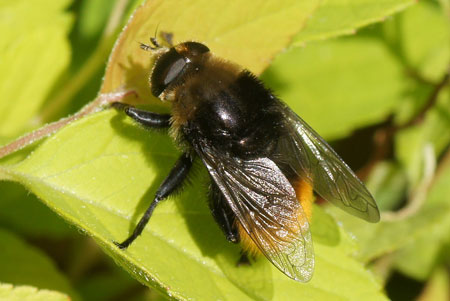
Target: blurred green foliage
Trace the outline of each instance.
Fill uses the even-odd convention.
[[[312,226],[316,257],[316,270],[311,283],[302,284],[291,281],[262,258],[249,267],[235,267],[240,248],[228,244],[213,221],[205,201],[205,171],[198,165],[198,180],[184,192],[161,205],[143,234],[127,252],[118,251],[110,241],[125,237],[146,207],[155,190],[177,157],[177,151],[166,135],[144,131],[113,111],[100,112],[72,123],[51,137],[0,160],[0,179],[16,181],[0,183],[0,299],[11,300],[149,300],[168,298],[285,300],[289,299],[328,300],[386,300],[448,300],[450,293],[450,89],[448,77],[450,70],[450,6],[447,0],[410,1],[406,0],[327,0],[319,1],[305,1],[305,7],[315,7],[290,44],[276,44],[282,51],[271,63],[271,57],[250,64],[263,71],[261,78],[281,98],[336,147],[345,160],[362,176],[384,212],[380,224],[368,224],[325,204],[315,205]],[[45,0],[0,0],[0,145],[4,145],[27,132],[75,112],[97,96],[114,41],[140,1],[110,0],[57,1]],[[215,4],[195,6],[179,0],[177,10],[165,11],[162,4],[153,16],[164,30],[164,19],[192,13],[192,23],[202,26],[202,14],[216,13],[222,34],[241,47],[264,40],[266,6],[242,7],[235,5],[220,13],[214,10]],[[293,1],[266,1],[279,7],[270,17],[270,22],[296,23],[288,18],[296,6]],[[250,41],[240,40],[258,24],[261,34]],[[283,26],[272,25],[271,33],[278,33],[282,42]],[[178,24],[193,38],[197,35],[189,30],[189,24]],[[253,12],[251,19],[238,14],[246,9]],[[116,266],[103,251],[122,267]],[[209,27],[204,25],[207,37]]]

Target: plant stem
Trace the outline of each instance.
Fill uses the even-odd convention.
[[[440,91],[449,83],[450,75],[450,66],[449,70],[438,83],[433,85],[433,89],[425,104],[417,114],[404,124],[398,125],[393,125],[393,116],[389,117],[374,134],[374,150],[371,158],[365,166],[358,171],[358,175],[363,178],[370,174],[371,169],[380,161],[384,160],[392,146],[392,142],[393,138],[398,131],[418,124],[422,122],[426,114],[435,104],[438,98]]]
[[[400,220],[404,219],[413,215],[421,208],[424,203],[426,199],[427,194],[431,186],[434,181],[436,168],[436,160],[433,147],[431,143],[430,143],[425,146],[424,151],[424,175],[421,181],[417,186],[410,194],[407,205],[399,210],[394,212],[383,212],[382,217],[382,221],[393,221]]]
[[[413,215],[421,208],[426,198],[427,193],[435,180],[436,176],[436,160],[431,143],[424,148],[424,175],[422,180],[417,187],[413,190],[408,199],[407,205],[401,209],[395,212],[385,212],[382,216],[383,220],[390,221],[403,219]],[[435,104],[438,98],[439,92],[449,83],[450,75],[450,67],[448,71],[442,78],[439,83],[435,84],[433,89],[426,103],[420,111],[416,115],[407,122],[401,125],[397,126],[388,125],[385,129],[388,139],[384,142],[392,144],[392,140],[396,132],[403,129],[416,125],[422,122],[426,114]]]
[[[423,120],[426,113],[433,107],[436,102],[438,98],[439,92],[448,84],[450,76],[450,66],[448,72],[444,75],[440,82],[435,85],[429,97],[428,98],[427,102],[418,113],[416,116],[404,124],[402,125],[397,126],[396,130],[397,130],[409,127],[419,123]]]
[[[85,116],[99,111],[110,103],[120,100],[130,95],[136,95],[136,91],[123,91],[121,92],[102,94],[75,114],[71,116],[63,118],[55,122],[46,125],[32,132],[27,134],[8,144],[0,148],[0,158],[2,158],[42,139],[51,135],[68,124]]]

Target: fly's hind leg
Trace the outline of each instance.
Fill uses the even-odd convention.
[[[226,199],[223,195],[215,182],[211,179],[210,193],[209,200],[209,205],[213,216],[216,222],[219,226],[225,235],[228,241],[233,243],[237,243],[241,242],[238,229],[236,227],[236,217],[229,206]],[[251,261],[250,257],[254,258],[243,249],[242,249],[240,257],[236,263],[236,267],[237,266],[251,265]]]
[[[247,266],[251,265],[251,262],[248,253],[242,250],[241,255],[236,264],[236,266]]]
[[[223,195],[215,182],[211,178],[209,201],[209,206],[213,216],[216,222],[219,226],[225,235],[228,241],[233,243],[237,243],[240,241],[238,232],[234,225],[236,219],[235,215],[232,211]]]

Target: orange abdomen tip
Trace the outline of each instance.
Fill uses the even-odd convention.
[[[301,179],[300,179],[293,182],[293,187],[296,193],[297,199],[301,205],[298,210],[297,215],[297,219],[300,225],[302,225],[306,222],[311,222],[312,214],[312,205],[314,201],[313,188],[309,183]],[[262,253],[257,246],[253,241],[246,231],[242,226],[238,220],[236,220],[236,226],[238,230],[241,245],[244,251],[251,256],[254,257]]]
[[[296,193],[297,199],[301,205],[304,213],[306,216],[308,222],[311,222],[312,216],[312,204],[314,203],[313,186],[304,180],[300,179],[294,183],[293,187]],[[298,215],[297,213],[299,222],[303,222],[305,217],[302,213],[299,209]]]

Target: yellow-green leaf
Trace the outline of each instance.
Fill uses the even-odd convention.
[[[0,300],[17,301],[71,301],[70,297],[66,295],[59,292],[47,290],[40,290],[34,287],[30,286],[14,286],[10,284],[4,284],[0,283]]]
[[[0,282],[18,285],[29,285],[41,289],[47,289],[62,292],[70,296],[74,299],[78,299],[77,295],[72,288],[67,278],[60,272],[52,261],[41,251],[23,241],[10,232],[0,229]]]
[[[31,118],[38,112],[59,76],[68,64],[70,57],[70,50],[67,35],[72,23],[72,18],[65,10],[71,2],[70,0],[55,1],[51,0],[0,0],[0,7],[0,96],[0,137],[13,137],[36,126]]]
[[[65,221],[56,215],[38,199],[34,195],[29,193],[23,186],[12,182],[0,182],[0,189],[1,193],[0,204],[0,225],[28,237],[45,237],[55,239],[62,239],[76,232],[68,226]]]
[[[313,17],[308,23],[306,28],[295,37],[294,42],[300,45],[312,40],[324,39],[344,34],[350,34],[355,33],[356,29],[371,23],[382,21],[389,16],[404,9],[417,1],[413,0],[323,0],[319,9],[315,12]]]
[[[397,34],[402,42],[403,57],[410,67],[413,68],[425,78],[431,81],[438,81],[448,71],[450,62],[450,16],[446,16],[438,5],[433,1],[418,1],[417,5],[407,10],[401,14],[396,22],[389,22],[388,26],[388,30],[397,30]],[[425,24],[422,20],[426,20]]]
[[[422,208],[418,208],[411,216],[392,221],[383,221],[374,225],[369,225],[351,216],[330,208],[334,216],[343,223],[345,229],[354,235],[360,247],[360,257],[365,261],[372,260],[387,253],[400,250],[396,264],[411,276],[419,279],[423,279],[428,276],[436,262],[440,259],[437,254],[449,240],[448,234],[450,230],[450,208],[449,201],[450,188],[448,184],[450,179],[450,170],[447,166],[434,181]]]

